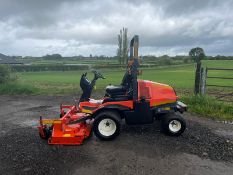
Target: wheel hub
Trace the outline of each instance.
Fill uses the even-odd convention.
[[[181,125],[180,121],[176,120],[171,120],[169,124],[169,130],[174,133],[179,132],[181,129]]]
[[[103,119],[102,122],[101,120],[98,126],[98,129],[100,133],[104,136],[109,136],[113,135],[116,131],[116,124],[112,119],[108,118],[107,119]]]

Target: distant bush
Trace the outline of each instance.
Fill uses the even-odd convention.
[[[233,60],[233,56],[224,56],[218,55],[216,56],[207,56],[206,59],[209,60]]]
[[[6,83],[6,82],[10,81],[10,75],[11,71],[9,67],[5,65],[0,65],[0,84]]]
[[[43,59],[52,60],[59,60],[63,58],[60,54],[56,54],[48,55],[48,54],[42,57]]]

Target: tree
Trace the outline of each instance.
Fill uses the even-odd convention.
[[[128,41],[127,32],[127,28],[122,28],[124,29],[120,30],[120,34],[118,34],[118,44],[117,55],[119,62],[119,64],[123,64],[127,62],[128,54]]]
[[[48,54],[42,57],[43,59],[52,60],[61,60],[62,58],[63,57],[59,54],[54,54],[50,55]]]
[[[194,92],[195,94],[199,94],[200,90],[200,86],[201,74],[201,61],[205,56],[204,50],[201,48],[197,47],[192,49],[189,51],[189,56],[196,62],[196,66],[195,81],[195,87]]]
[[[189,53],[189,56],[194,59],[195,62],[197,63],[201,62],[201,61],[205,56],[204,50],[201,48],[198,47],[191,49]]]

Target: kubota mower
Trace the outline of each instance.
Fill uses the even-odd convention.
[[[146,80],[137,80],[139,63],[138,58],[138,48],[139,42],[138,36],[134,36],[130,43],[130,56],[126,72],[121,83],[121,85],[117,86],[110,85],[106,87],[106,94],[101,100],[95,100],[90,98],[93,87],[94,87],[97,79],[104,79],[103,75],[96,71],[93,71],[94,75],[94,79],[90,82],[86,77],[87,73],[84,73],[81,78],[80,83],[83,93],[77,105],[60,105],[60,118],[54,119],[44,119],[40,118],[39,132],[41,137],[48,140],[48,144],[57,144],[78,145],[83,143],[84,139],[89,137],[93,131],[96,136],[101,140],[111,140],[117,137],[120,133],[122,120],[127,124],[139,125],[140,124],[151,124],[157,119],[161,121],[161,131],[169,135],[178,136],[183,133],[186,127],[185,121],[177,112],[183,113],[187,107],[185,104],[179,101],[175,91],[171,86]]]

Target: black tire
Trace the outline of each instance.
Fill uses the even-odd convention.
[[[173,114],[168,114],[162,117],[161,120],[161,131],[166,134],[172,136],[179,136],[185,131],[186,127],[186,123],[184,119],[179,115],[172,113]],[[175,125],[175,127],[172,126]]]
[[[101,140],[107,141],[115,139],[120,133],[121,127],[121,119],[120,115],[116,112],[112,111],[103,111],[105,112],[100,112],[96,117],[93,124],[93,131],[97,138],[98,138]],[[107,131],[101,130],[101,126],[104,129],[103,127],[111,127],[112,129],[111,131]],[[108,123],[103,123],[106,121]],[[106,125],[103,125],[104,124]]]
[[[48,140],[51,136],[52,134],[52,129],[50,128],[45,128],[43,129],[45,136],[45,137],[42,136],[40,132],[39,135],[42,139]]]

